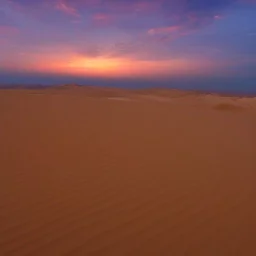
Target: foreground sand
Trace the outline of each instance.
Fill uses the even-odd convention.
[[[222,97],[218,95],[207,95],[185,92],[161,90],[130,91],[96,88],[62,88],[42,90],[0,90],[0,256],[43,255],[102,255],[107,256],[138,255],[239,256],[256,255],[256,208],[255,204],[256,188],[256,98]]]

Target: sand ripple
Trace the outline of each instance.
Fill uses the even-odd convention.
[[[109,91],[100,92],[107,97],[96,98],[83,96],[80,91],[69,94],[65,90],[45,91],[40,94],[32,94],[25,91],[0,91],[0,113],[2,120],[0,130],[1,147],[0,154],[0,255],[8,256],[73,255],[212,255],[255,255],[256,219],[255,197],[256,143],[255,138],[256,119],[255,112],[247,110],[235,115],[229,111],[216,111],[213,106],[223,103],[223,99],[210,98],[202,100],[201,96],[194,96],[181,94],[169,101],[162,101],[157,93],[155,97],[126,96],[132,101],[123,102],[123,96],[114,95],[114,101]],[[245,104],[242,98],[237,104]]]

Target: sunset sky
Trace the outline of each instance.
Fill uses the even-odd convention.
[[[232,90],[256,91],[256,0],[0,0],[0,83],[40,83],[45,84],[71,82],[111,85],[129,86],[142,85],[169,85],[174,87],[209,88]]]

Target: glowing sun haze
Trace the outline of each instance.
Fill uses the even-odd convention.
[[[3,82],[19,81],[19,76],[22,72],[29,82],[29,75],[44,74],[44,82],[51,82],[51,75],[62,77],[70,75],[85,79],[89,77],[100,78],[151,78],[168,81],[174,77],[205,77],[209,79],[213,77],[224,77],[235,80],[239,77],[245,78],[251,83],[255,81],[256,55],[256,1],[250,0],[103,0],[0,0],[0,77]]]
[[[210,72],[211,68],[210,63],[204,63],[199,61],[186,59],[162,60],[158,61],[146,60],[136,60],[128,58],[114,57],[86,57],[77,55],[79,56],[69,56],[66,60],[62,60],[58,62],[58,57],[53,64],[49,66],[47,61],[45,67],[41,66],[38,71],[42,70],[50,72],[57,72],[61,73],[83,75],[95,77],[130,77],[128,76],[137,77],[156,77],[159,75],[166,76],[175,75],[198,74],[207,72],[207,68]]]

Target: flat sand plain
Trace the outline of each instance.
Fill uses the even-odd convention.
[[[256,98],[225,96],[173,90],[153,89],[133,91],[109,88],[91,87],[62,86],[43,90],[37,89],[24,89],[0,90],[0,256],[53,256],[70,255],[135,256],[139,255],[180,256],[252,256],[256,254]]]

